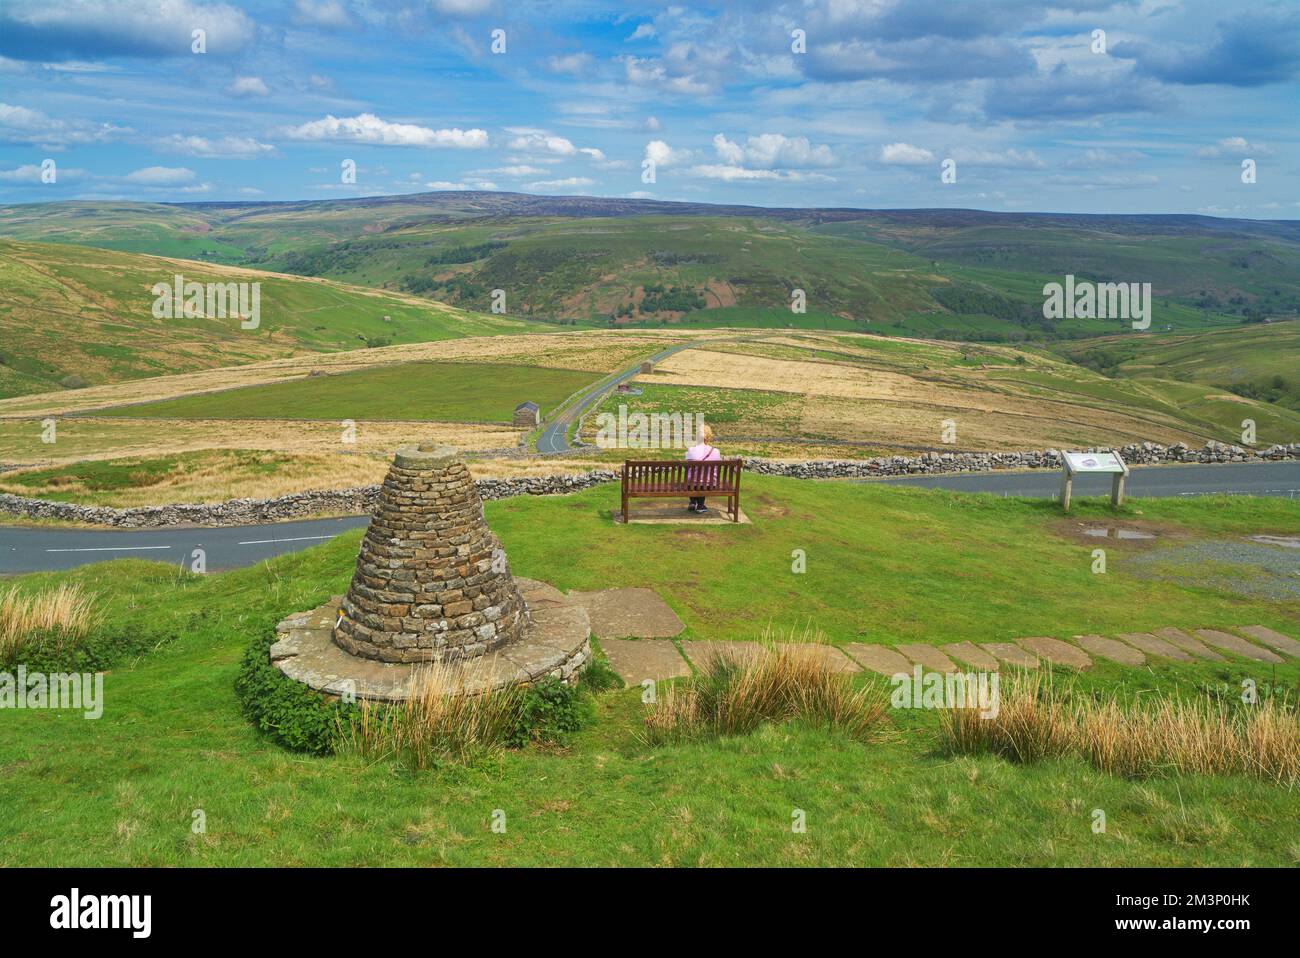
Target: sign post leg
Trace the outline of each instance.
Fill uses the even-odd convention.
[[[1113,507],[1119,507],[1123,505],[1125,488],[1125,475],[1122,473],[1117,473],[1113,476],[1111,501]]]
[[[1072,489],[1072,478],[1068,472],[1063,472],[1060,497],[1063,511],[1069,511]]]

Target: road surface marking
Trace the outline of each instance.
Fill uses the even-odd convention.
[[[301,537],[258,540],[241,541],[236,544],[240,545],[263,544],[317,540],[330,539],[334,538],[337,534]]]
[[[168,550],[173,547],[166,545],[161,546],[113,547],[69,548],[64,548],[46,549],[46,553],[122,551]]]

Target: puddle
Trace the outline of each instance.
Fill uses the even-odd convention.
[[[1089,527],[1082,530],[1083,534],[1093,537],[1127,540],[1148,540],[1157,538],[1155,534],[1134,529],[1107,527]]]
[[[1300,549],[1300,537],[1294,537],[1267,535],[1254,535],[1245,537],[1252,541],[1289,548]]]

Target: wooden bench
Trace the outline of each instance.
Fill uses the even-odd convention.
[[[628,522],[628,504],[630,499],[651,498],[726,497],[728,505],[727,511],[733,522],[738,522],[740,486],[743,461],[739,459],[708,461],[652,460],[630,460],[623,463],[621,478],[622,513],[624,522]]]

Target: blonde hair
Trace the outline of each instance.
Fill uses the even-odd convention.
[[[699,431],[699,435],[700,441],[706,444],[711,444],[713,440],[713,429],[706,423],[701,423]]]

